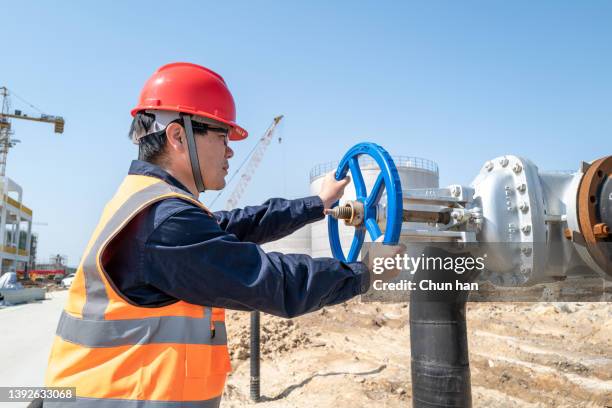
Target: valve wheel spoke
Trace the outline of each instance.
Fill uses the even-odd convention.
[[[351,247],[349,251],[348,260],[356,260],[363,244],[365,236],[365,228],[356,228]]]
[[[374,241],[379,238],[382,234],[381,230],[376,221],[374,218],[368,218],[365,223],[366,227],[367,230],[372,240]]]
[[[383,173],[381,172],[378,176],[370,194],[366,199],[364,203],[367,207],[371,208],[376,205],[379,201],[385,188],[385,182]]]

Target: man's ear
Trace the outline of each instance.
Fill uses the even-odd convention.
[[[182,126],[177,123],[170,123],[166,128],[167,143],[170,148],[174,150],[181,151],[185,149],[186,143],[184,130]]]

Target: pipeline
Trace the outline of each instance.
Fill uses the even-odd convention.
[[[411,374],[412,376],[413,408],[452,407],[470,408],[472,404],[466,321],[466,303],[469,291],[446,291],[442,294],[437,291],[426,291],[416,290],[411,292],[410,303]],[[451,282],[455,287],[455,281],[468,282],[474,280],[475,276],[458,275],[451,271],[428,271],[416,271],[415,281],[425,279],[437,282]],[[453,256],[443,250],[443,254],[431,254],[431,256]]]
[[[257,402],[260,400],[260,311],[251,311],[250,334],[250,397],[252,401]]]

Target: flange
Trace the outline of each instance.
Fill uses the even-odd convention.
[[[585,172],[579,185],[577,199],[577,212],[579,228],[588,252],[598,266],[608,277],[612,277],[612,235],[609,234],[609,230],[612,226],[606,224],[607,219],[603,218],[604,214],[612,204],[612,197],[609,197],[604,193],[608,190],[603,188],[612,178],[612,156],[607,156],[593,162]]]

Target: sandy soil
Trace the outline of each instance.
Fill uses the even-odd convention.
[[[469,303],[467,312],[474,407],[612,407],[612,303]],[[263,402],[255,404],[259,407],[406,407],[411,405],[410,366],[410,345],[407,304],[362,303],[354,300],[348,303],[329,308],[290,321],[262,314],[262,343],[261,388]],[[228,312],[228,331],[233,368],[225,393],[223,407],[244,407],[255,406],[249,399],[249,313]]]

